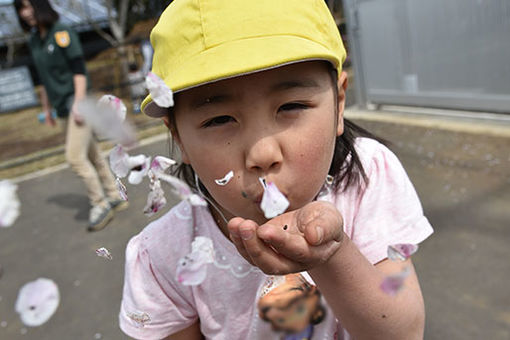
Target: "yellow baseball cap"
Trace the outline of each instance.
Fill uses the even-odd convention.
[[[151,42],[154,48],[153,67],[152,72],[161,77],[174,93],[216,81],[269,69],[306,60],[328,60],[340,73],[346,54],[337,26],[324,0],[174,0],[165,10],[151,33]],[[148,95],[142,103],[142,111],[151,117],[161,117],[167,114],[167,109],[157,106]]]

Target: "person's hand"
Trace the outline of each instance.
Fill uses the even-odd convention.
[[[48,126],[52,127],[56,126],[56,122],[51,113],[51,111],[45,111],[45,124]]]
[[[272,219],[260,226],[253,221],[237,217],[232,218],[227,225],[231,239],[239,252],[247,261],[261,269],[264,273],[281,275],[298,272],[310,269],[327,262],[331,257],[341,247],[344,236],[342,216],[333,204],[327,202],[317,201],[308,204],[297,210],[288,212]]]
[[[80,126],[84,124],[84,121],[82,116],[79,112],[78,105],[78,101],[75,100],[73,103],[71,110],[71,118],[75,120],[76,125]]]

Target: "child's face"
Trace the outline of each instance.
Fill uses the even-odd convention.
[[[238,216],[253,220],[260,224],[266,221],[260,207],[263,190],[258,178],[263,177],[268,181],[274,182],[290,203],[289,210],[297,209],[312,201],[324,183],[332,160],[336,136],[343,132],[343,93],[340,88],[340,101],[335,100],[335,92],[326,62],[313,61],[299,63],[253,74],[220,81],[185,91],[177,96],[175,111],[175,122],[177,129],[174,135],[181,149],[183,162],[190,164],[214,199],[221,207],[227,218]],[[215,179],[220,179],[233,169],[235,177],[225,186],[216,185]]]

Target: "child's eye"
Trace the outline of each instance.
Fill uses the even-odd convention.
[[[205,122],[202,126],[203,127],[210,127],[222,125],[226,124],[230,122],[234,122],[235,121],[233,117],[224,115],[222,116],[215,117]]]
[[[302,110],[308,108],[308,106],[304,104],[300,103],[287,103],[281,106],[280,106],[278,111],[287,111],[298,110]]]

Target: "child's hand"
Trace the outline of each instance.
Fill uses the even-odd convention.
[[[252,264],[258,267],[266,274],[276,274],[280,275],[308,270],[326,262],[340,247],[344,236],[342,216],[332,203],[318,201],[310,203],[300,209],[283,214],[272,219],[263,225],[259,226],[253,221],[237,217],[230,220],[228,224],[231,239],[242,256]]]

